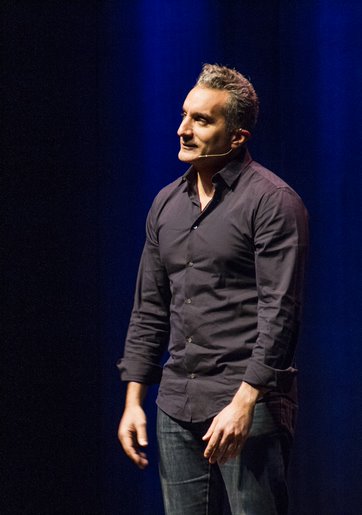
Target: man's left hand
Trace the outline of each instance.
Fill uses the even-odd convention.
[[[216,462],[223,464],[228,460],[236,457],[240,452],[249,434],[252,423],[255,404],[257,399],[261,396],[261,391],[245,383],[242,384],[232,401],[214,418],[207,432],[203,437],[204,442],[208,442],[204,454],[211,464]]]

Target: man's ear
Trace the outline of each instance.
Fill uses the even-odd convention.
[[[244,144],[249,140],[251,136],[250,132],[244,129],[239,128],[235,130],[232,136],[231,143],[231,147],[232,149],[236,149],[243,145]]]

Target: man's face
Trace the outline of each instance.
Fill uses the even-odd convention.
[[[225,117],[223,113],[223,109],[229,97],[229,93],[226,91],[197,86],[188,93],[183,106],[182,115],[183,118],[177,133],[180,138],[180,150],[178,156],[181,161],[191,163],[197,162],[200,155],[211,154],[220,154],[229,151],[231,147],[231,136],[227,133]]]

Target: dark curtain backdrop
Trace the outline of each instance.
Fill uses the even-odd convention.
[[[151,200],[160,188],[184,172],[185,166],[177,160],[178,141],[176,135],[182,103],[204,62],[216,62],[235,67],[251,79],[261,99],[261,116],[250,147],[254,158],[278,173],[301,194],[310,212],[311,242],[303,331],[298,352],[300,411],[291,473],[292,515],[354,515],[361,512],[362,439],[361,380],[362,309],[361,176],[362,5],[359,1],[274,1],[158,0],[65,2],[4,0],[1,5],[4,148],[1,185],[3,278],[3,341],[5,349],[1,377],[6,443],[0,452],[3,468],[1,514],[162,515],[154,429],[154,400],[157,388],[152,388],[146,407],[149,417],[151,467],[143,472],[136,470],[123,455],[115,438],[124,394],[114,364],[122,352],[132,301],[137,266],[144,239],[144,222]]]

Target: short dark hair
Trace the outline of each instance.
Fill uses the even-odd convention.
[[[228,131],[231,132],[239,128],[245,129],[251,132],[255,125],[257,120],[259,109],[259,100],[252,84],[241,74],[237,70],[215,64],[204,64],[201,72],[197,80],[196,85],[213,89],[224,90],[230,93],[229,99],[226,105],[224,114]]]

